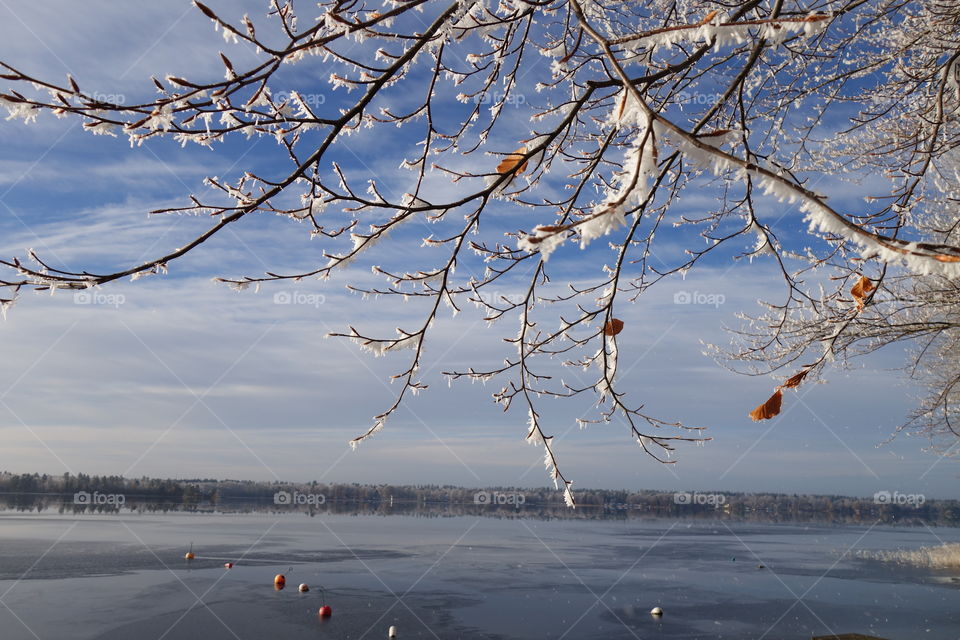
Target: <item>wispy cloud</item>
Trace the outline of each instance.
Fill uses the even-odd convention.
[[[432,388],[399,413],[384,433],[346,457],[346,441],[369,426],[371,416],[389,405],[396,390],[384,382],[405,364],[402,353],[378,361],[323,336],[351,325],[373,335],[392,335],[397,326],[413,327],[421,304],[388,298],[366,300],[343,289],[344,283],[381,284],[365,259],[328,281],[284,282],[240,294],[212,281],[212,277],[304,272],[324,264],[326,245],[310,240],[304,226],[283,218],[252,216],[171,267],[170,275],[114,284],[81,297],[30,293],[0,326],[0,391],[16,384],[0,411],[1,469],[57,472],[62,464],[88,472],[121,472],[134,464],[135,474],[264,478],[270,468],[288,478],[378,482],[543,483],[541,475],[524,473],[543,453],[522,443],[525,416],[502,412],[489,401],[497,385],[446,384],[440,371],[499,363],[513,351],[502,339],[516,334],[516,317],[488,328],[470,304],[456,321],[442,314],[427,345],[424,377]],[[702,448],[680,447],[675,476],[643,455],[621,424],[569,429],[591,407],[580,400],[545,405],[542,419],[557,436],[557,452],[580,486],[675,488],[678,480],[691,488],[871,492],[879,489],[864,464],[892,484],[906,487],[923,460],[913,444],[874,450],[910,406],[899,393],[882,394],[868,403],[848,402],[866,380],[890,389],[897,378],[880,370],[896,360],[886,355],[869,360],[870,369],[836,375],[805,398],[809,408],[786,415],[764,441],[745,413],[770,393],[771,379],[734,377],[703,356],[701,341],[725,343],[722,325],[736,325],[735,311],[755,309],[756,300],[780,295],[776,270],[761,261],[751,266],[718,263],[652,288],[639,304],[620,303],[617,313],[627,326],[618,339],[628,399],[661,416],[708,428],[715,441]],[[7,258],[34,247],[56,267],[107,271],[168,252],[213,223],[205,217],[144,216],[152,208],[184,204],[190,191],[209,197],[200,180],[209,175],[234,175],[250,166],[272,172],[281,150],[268,139],[238,166],[243,143],[182,151],[170,140],[131,150],[125,141],[92,137],[63,121],[43,117],[37,128],[2,121],[0,162],[0,251]],[[76,11],[71,3],[0,4],[0,33],[5,61],[22,62],[24,70],[57,80],[72,71],[84,87],[133,100],[152,95],[150,73],[220,77],[224,71],[215,52],[225,48],[236,65],[253,59],[254,53],[222,42],[207,19],[190,14],[188,2],[128,6],[102,1]],[[376,179],[392,194],[410,190],[412,175],[376,150],[384,141],[374,132],[359,131],[343,155],[346,172]],[[436,229],[417,219],[377,255],[377,264],[403,268],[411,258],[443,260],[442,252],[419,247],[420,237]],[[572,245],[557,252],[548,265],[557,286],[586,277],[584,263],[599,274],[605,257],[601,246],[584,253]],[[509,213],[491,210],[491,219],[506,226],[482,230],[481,237],[503,242],[503,231],[531,227],[542,220],[506,219]],[[427,180],[432,200],[454,199],[463,189],[439,173]],[[529,121],[520,117],[490,148],[507,151],[529,131]],[[923,479],[928,495],[949,491],[953,478],[944,464]],[[573,371],[550,361],[542,372],[588,385],[594,372]],[[223,3],[224,15],[262,16],[262,3]],[[667,264],[684,256],[666,229],[657,253]],[[498,295],[519,291],[524,281],[511,275],[498,284]],[[704,209],[711,203],[694,195],[681,201],[685,211]],[[798,215],[785,218],[783,233],[799,233]],[[459,276],[484,265],[465,257]],[[397,131],[397,149],[415,136],[410,131]],[[322,76],[316,67],[298,67],[296,72]],[[497,162],[477,153],[468,163]],[[753,444],[744,463],[726,471]],[[693,302],[677,303],[677,294],[693,296]]]

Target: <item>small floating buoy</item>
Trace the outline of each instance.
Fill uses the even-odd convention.
[[[757,567],[759,569],[764,569],[765,567],[765,565],[763,564],[758,564]]]
[[[650,612],[651,615],[656,616],[662,616],[663,614],[663,610],[658,606],[653,608]]]
[[[396,626],[390,626],[388,632],[388,638],[396,638],[397,636],[397,630]]]
[[[326,618],[332,616],[332,609],[329,605],[325,605],[320,607],[318,613],[321,618]]]
[[[285,585],[285,576],[282,574],[277,574],[274,580],[274,584],[277,589],[283,589]]]
[[[309,586],[305,583],[301,583],[298,588],[300,592],[308,592],[309,590]]]
[[[195,556],[194,555],[192,552],[187,552],[184,557],[185,557],[186,560],[193,560]]]
[[[233,568],[234,564],[231,562],[227,562],[223,565],[226,569],[230,569]]]

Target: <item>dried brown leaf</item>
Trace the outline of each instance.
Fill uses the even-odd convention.
[[[204,13],[205,15],[211,19],[216,20],[217,18],[216,14],[208,7],[200,2],[196,0],[194,0],[194,5]]]
[[[496,169],[498,173],[503,174],[512,172],[519,164],[519,169],[516,169],[515,174],[518,175],[522,174],[527,168],[527,163],[524,159],[527,150],[524,145],[506,156],[499,164]]]
[[[780,413],[782,402],[782,392],[779,387],[769,399],[764,403],[760,405],[748,414],[753,421],[759,421],[769,419],[775,417]]]
[[[624,324],[622,320],[615,318],[613,318],[605,323],[603,329],[603,334],[607,336],[616,336],[623,330]]]
[[[616,119],[619,120],[623,115],[628,98],[628,91],[624,90],[620,98],[616,115]]]
[[[789,378],[782,384],[777,388],[782,389],[790,389],[798,387],[802,382],[810,370],[807,369],[800,372]]]
[[[862,275],[858,282],[851,288],[850,292],[856,302],[858,310],[862,310],[864,308],[866,298],[875,287],[870,279]]]
[[[220,52],[220,56],[222,61],[225,66],[231,73],[235,73],[234,68],[231,62],[226,55]]]

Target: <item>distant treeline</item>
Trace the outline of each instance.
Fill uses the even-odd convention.
[[[564,505],[561,493],[551,488],[521,488],[499,487],[480,489],[441,485],[402,486],[324,483],[290,483],[234,480],[127,478],[121,476],[22,474],[0,472],[0,508],[23,511],[55,510],[62,513],[201,511],[205,512],[300,512],[312,515],[327,513],[433,516],[479,515],[497,517],[573,518],[580,519],[602,518],[673,517],[722,518],[762,522],[913,523],[960,525],[960,500],[927,500],[923,496],[882,492],[871,498],[824,495],[720,492],[714,493],[583,489],[576,492],[578,508],[573,511]]]

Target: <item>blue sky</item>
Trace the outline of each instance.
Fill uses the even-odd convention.
[[[92,305],[69,294],[27,293],[0,326],[3,364],[0,368],[0,470],[24,471],[367,482],[540,486],[546,484],[540,450],[524,444],[525,414],[515,410],[505,414],[489,400],[497,384],[456,383],[449,389],[440,371],[499,361],[507,354],[500,339],[516,332],[512,319],[489,329],[475,310],[442,318],[427,349],[426,392],[408,403],[381,433],[352,453],[346,442],[369,427],[371,416],[389,405],[398,389],[387,378],[405,363],[402,355],[376,359],[324,334],[354,325],[386,333],[416,316],[416,306],[387,299],[365,301],[345,290],[346,282],[373,282],[367,263],[326,282],[280,283],[240,294],[212,281],[213,276],[257,275],[267,269],[292,270],[322,263],[322,247],[300,226],[282,218],[247,219],[171,267],[170,274],[97,289]],[[911,408],[913,390],[894,369],[904,358],[898,347],[828,374],[828,382],[787,393],[784,413],[772,422],[752,423],[745,414],[770,394],[774,380],[732,375],[702,354],[702,342],[726,342],[722,326],[736,326],[736,311],[755,311],[757,298],[777,297],[780,283],[771,264],[715,261],[681,279],[670,280],[617,312],[628,327],[620,337],[621,386],[655,415],[709,428],[711,443],[679,447],[676,465],[662,466],[645,456],[617,423],[578,429],[575,419],[591,409],[585,401],[545,403],[542,411],[564,473],[580,487],[728,490],[868,494],[883,490],[956,498],[956,463],[921,452],[925,442],[904,437],[880,447]],[[268,175],[280,149],[270,140],[232,141],[211,151],[156,139],[133,151],[124,139],[90,136],[72,119],[58,120],[46,113],[32,126],[0,120],[0,250],[6,258],[34,249],[57,266],[96,270],[120,267],[178,246],[210,224],[205,218],[145,216],[151,208],[184,204],[188,193],[202,193],[205,175],[231,176],[251,166]],[[78,12],[70,2],[53,2],[35,6],[0,4],[0,59],[54,81],[71,72],[86,90],[124,96],[128,102],[153,95],[149,75],[223,76],[217,50],[224,49],[238,68],[254,60],[254,53],[225,44],[206,19],[186,2],[151,3],[134,7],[94,1]],[[410,176],[378,152],[383,137],[358,133],[348,169],[352,175],[369,175],[401,193]],[[599,254],[567,245],[550,258],[554,279],[578,280],[584,264]],[[227,16],[262,16],[264,3],[209,3]],[[319,58],[297,65],[298,84],[314,78],[323,92],[324,67]],[[722,305],[674,305],[678,292],[724,296]],[[828,179],[832,202],[855,202],[853,188]],[[792,240],[803,236],[795,215],[786,215],[777,233]],[[383,259],[401,265],[408,249],[401,241]],[[665,236],[663,260],[679,259],[679,246]],[[518,109],[515,138],[529,125]],[[575,370],[557,372],[579,384]],[[507,296],[519,282],[511,280],[502,289]]]

